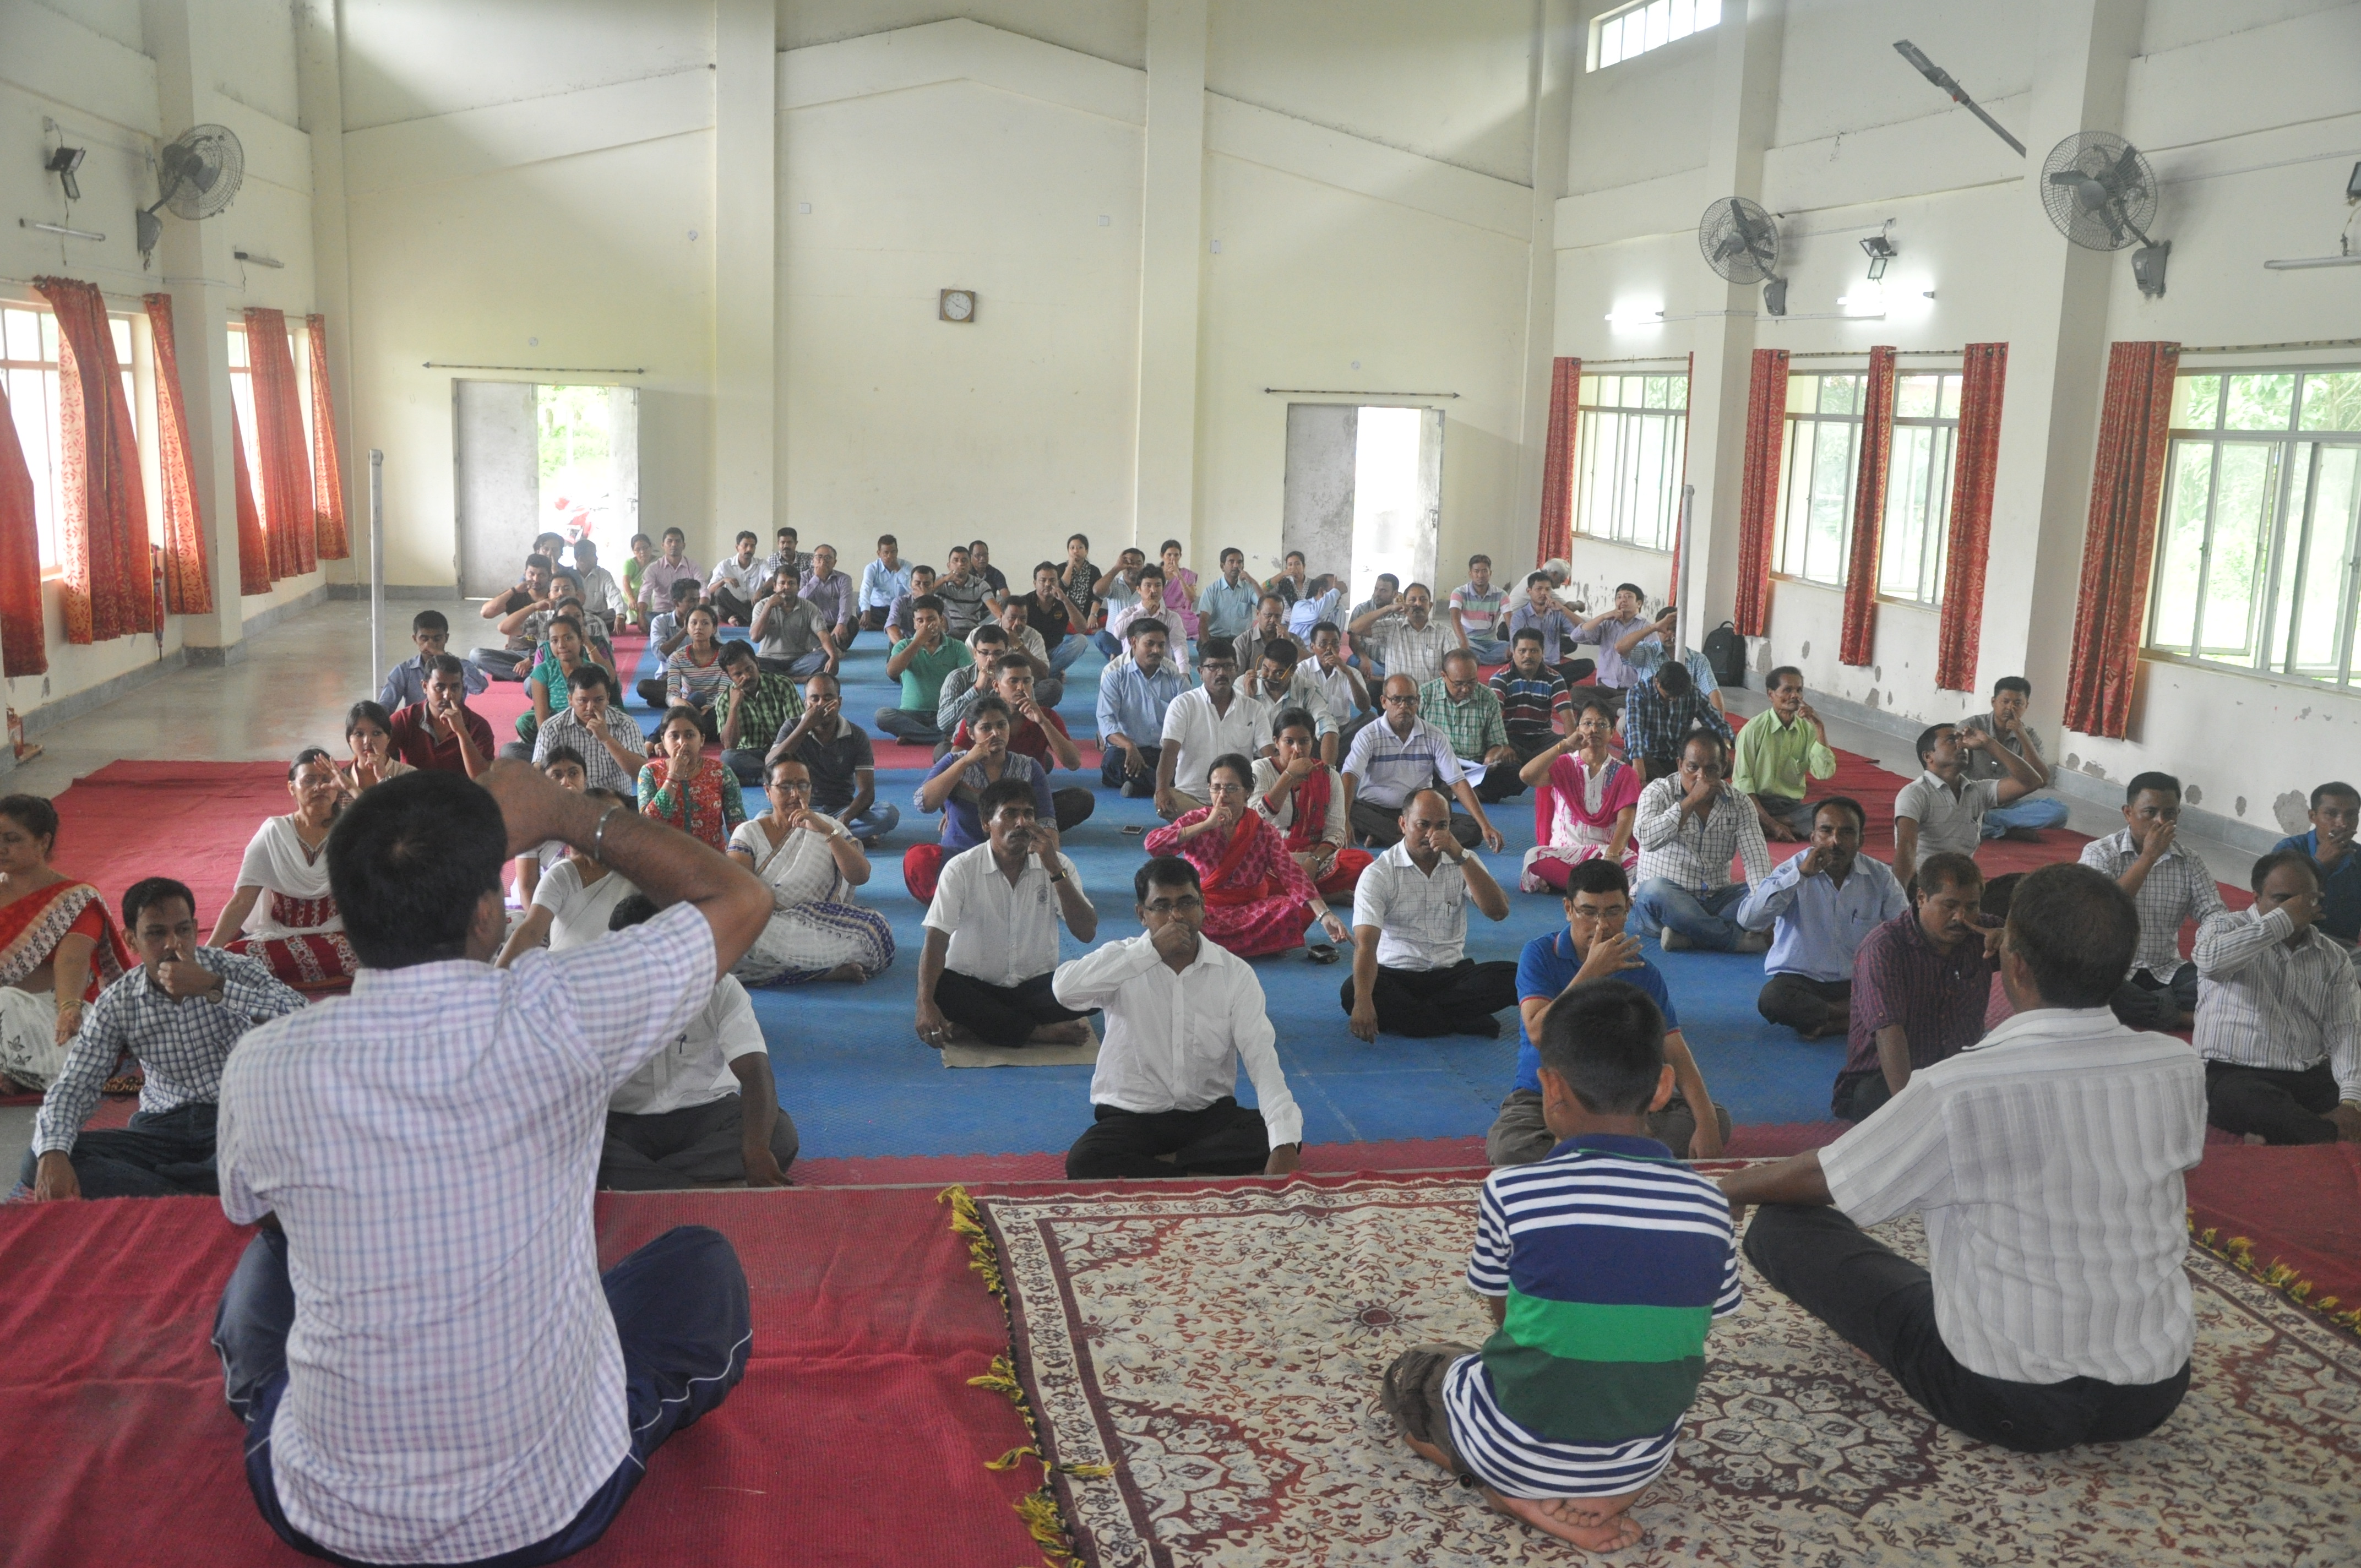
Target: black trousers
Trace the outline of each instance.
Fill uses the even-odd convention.
[[[2235,1134],[2257,1134],[2273,1146],[2335,1143],[2339,1129],[2326,1116],[2339,1104],[2339,1090],[2331,1068],[2325,1060],[2301,1071],[2273,1070],[2211,1060],[2206,1065],[2208,1119],[2214,1125]]]
[[[1864,1073],[1839,1075],[1832,1092],[1831,1110],[1837,1119],[1849,1122],[1863,1121],[1890,1100],[1893,1092],[1882,1069],[1872,1069]]]
[[[1402,834],[1399,823],[1401,807],[1382,806],[1356,799],[1348,817],[1350,828],[1383,848],[1389,848],[1402,840]],[[1463,848],[1472,848],[1481,841],[1481,832],[1472,817],[1455,808],[1450,813],[1451,832]]]
[[[126,1129],[81,1132],[69,1157],[82,1197],[100,1198],[219,1194],[214,1163],[216,1104],[198,1102],[161,1113],[135,1113]],[[28,1148],[20,1166],[20,1180],[29,1188],[37,1174],[38,1157]]]
[[[1506,961],[1478,962],[1464,959],[1453,967],[1426,970],[1406,970],[1379,966],[1371,992],[1380,1032],[1418,1038],[1460,1034],[1498,1038],[1500,1025],[1493,1014],[1516,1003],[1516,963]],[[1348,1014],[1355,1003],[1355,983],[1348,976],[1340,988],[1340,1004]]]
[[[1834,1208],[1765,1205],[1755,1213],[1744,1241],[1745,1255],[1768,1282],[1882,1365],[1936,1420],[1973,1439],[2023,1453],[2048,1453],[2087,1442],[2125,1442],[2151,1433],[2171,1415],[2188,1388],[2189,1366],[2157,1383],[2125,1387],[2079,1376],[2055,1384],[2021,1383],[1982,1375],[1960,1364],[1938,1332],[1930,1277],[1925,1269],[1884,1247]]]
[[[714,590],[711,597],[713,604],[724,621],[751,626],[754,608],[730,587],[724,587]]]
[[[2126,980],[2111,997],[2109,1004],[2119,1021],[2130,1028],[2170,1032],[2181,1027],[2180,1014],[2194,1011],[2198,993],[2198,973],[2194,962],[2183,962],[2169,982],[2160,981],[2143,970]]]
[[[990,1045],[1005,1048],[1024,1045],[1037,1027],[1086,1018],[1089,1014],[1067,1009],[1054,1000],[1051,973],[1043,973],[1009,987],[992,984],[947,968],[936,984],[936,1004],[946,1019],[967,1029]]]
[[[1484,780],[1474,788],[1478,800],[1488,805],[1523,794],[1527,788],[1521,775],[1521,768],[1534,753],[1525,751],[1512,740],[1510,744],[1518,753],[1512,761],[1493,764],[1488,768]]]
[[[733,1092],[710,1102],[653,1113],[609,1112],[598,1177],[598,1187],[620,1190],[672,1190],[736,1182],[743,1178],[744,1100]],[[800,1144],[792,1118],[783,1109],[774,1117],[768,1148],[783,1171],[792,1166]]]
[[[1088,818],[1094,813],[1096,796],[1088,787],[1074,786],[1052,791],[1052,799],[1056,824],[1061,835]]]
[[[1235,1098],[1226,1096],[1200,1110],[1138,1113],[1102,1104],[1094,1107],[1094,1123],[1069,1149],[1066,1170],[1070,1179],[1159,1178],[1184,1175],[1246,1175],[1264,1170],[1269,1153],[1267,1127],[1258,1110],[1239,1106]]]
[[[1803,1035],[1817,1036],[1829,1032],[1834,1017],[1848,1014],[1852,983],[1850,980],[1824,981],[1796,973],[1771,974],[1758,996],[1758,1011],[1766,1021],[1789,1026]]]

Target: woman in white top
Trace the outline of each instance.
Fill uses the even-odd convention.
[[[890,966],[895,949],[889,925],[881,913],[854,905],[851,889],[866,882],[872,871],[860,843],[840,823],[809,808],[811,783],[806,765],[792,757],[782,757],[770,763],[766,791],[770,809],[741,824],[731,837],[728,853],[771,886],[775,905],[764,932],[730,972],[744,985],[798,984],[821,980],[862,982]]]
[[[614,906],[639,890],[626,878],[587,854],[569,851],[554,860],[538,876],[529,909],[513,926],[494,966],[508,969],[525,952],[545,944],[553,953],[580,947],[607,935]],[[630,808],[634,803],[609,788],[589,788],[582,794]]]
[[[296,807],[290,815],[267,818],[246,849],[234,894],[225,905],[210,938],[211,946],[251,957],[266,964],[279,980],[311,998],[346,992],[360,964],[346,937],[330,883],[326,841],[346,792],[346,783],[327,751],[313,746],[300,752],[289,769],[289,790]]]

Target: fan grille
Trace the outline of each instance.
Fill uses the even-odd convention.
[[[1697,236],[1701,256],[1719,276],[1732,283],[1743,285],[1766,281],[1776,275],[1778,234],[1775,219],[1757,203],[1743,198],[1734,197],[1718,200],[1704,212]]]
[[[169,211],[186,220],[202,220],[225,210],[242,184],[243,148],[233,132],[224,126],[209,124],[195,126],[167,146],[159,156],[159,172]]]
[[[2158,187],[2153,170],[2136,148],[2118,136],[2100,131],[2081,131],[2060,141],[2044,161],[2039,185],[2045,210],[2055,226],[2072,243],[2089,248],[2110,251],[2146,242],[2146,231],[2154,224]]]

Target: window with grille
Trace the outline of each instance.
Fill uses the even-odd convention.
[[[1587,70],[1607,68],[1714,26],[1720,20],[1721,0],[1639,0],[1635,3],[1607,13],[1593,21]]]
[[[2348,687],[2356,684],[2356,575],[2361,573],[2361,368],[2183,372],[2176,379],[2147,641],[2150,650],[2246,671]]]
[[[1688,386],[1686,374],[1584,375],[1580,379],[1575,487],[1575,527],[1583,533],[1657,551],[1672,551],[1677,539]]]
[[[60,569],[64,503],[64,468],[60,343],[56,315],[44,306],[0,302],[0,385],[4,385],[18,443],[32,478],[40,564],[45,574]],[[131,317],[111,313],[108,318],[127,407],[133,411],[135,428],[145,428],[135,373],[135,341]]]
[[[1886,597],[1932,605],[1939,600],[1945,560],[1962,378],[1955,372],[1905,372],[1896,376],[1892,454],[1888,470],[1885,512],[1881,532],[1879,591]]]
[[[1867,374],[1858,371],[1789,375],[1782,488],[1777,515],[1777,570],[1787,576],[1836,587],[1843,584],[1850,548],[1852,495],[1863,422]]]

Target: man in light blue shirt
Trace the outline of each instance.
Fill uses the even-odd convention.
[[[1616,589],[1614,612],[1593,619],[1580,629],[1579,641],[1598,642],[1599,650],[1596,674],[1597,685],[1620,692],[1637,685],[1642,677],[1629,662],[1620,644],[1633,633],[1653,625],[1643,614],[1643,591],[1635,584],[1626,582]]]
[[[899,558],[897,540],[891,534],[883,534],[878,538],[876,558],[865,565],[860,586],[859,603],[862,628],[876,631],[886,627],[888,614],[897,598],[912,593],[911,569]]]
[[[1773,933],[1764,965],[1769,977],[1758,998],[1758,1010],[1767,1021],[1790,1026],[1806,1038],[1849,1032],[1854,958],[1861,943],[1878,926],[1907,911],[1910,900],[1889,868],[1860,854],[1866,813],[1856,801],[1833,795],[1817,804],[1808,850],[1787,860],[1757,883],[1739,905],[1734,919],[1745,929]]]
[[[1543,661],[1571,685],[1590,676],[1596,667],[1591,661],[1572,658],[1578,630],[1572,620],[1556,607],[1550,576],[1537,570],[1526,578],[1526,602],[1519,606],[1508,620],[1511,643],[1518,633],[1531,628],[1543,637]]]
[[[1242,638],[1254,620],[1262,592],[1257,583],[1243,574],[1244,554],[1240,550],[1231,547],[1220,553],[1221,577],[1201,590],[1196,607],[1201,621],[1201,637]]]
[[[1129,796],[1148,796],[1155,791],[1166,709],[1188,684],[1185,678],[1166,662],[1170,633],[1162,622],[1143,617],[1127,627],[1129,653],[1109,663],[1102,674],[1095,715],[1103,752],[1102,783]]]
[[[1334,574],[1323,574],[1312,579],[1304,594],[1290,606],[1288,614],[1288,628],[1295,636],[1308,641],[1312,627],[1324,621],[1337,621],[1343,597],[1342,585]]]

